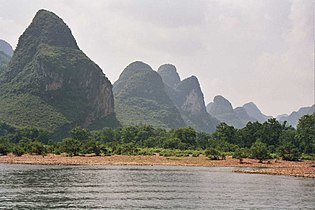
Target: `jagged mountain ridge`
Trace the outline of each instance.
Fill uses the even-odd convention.
[[[287,124],[288,124],[294,127],[296,127],[300,118],[305,115],[307,115],[315,113],[315,103],[314,105],[307,107],[301,107],[298,111],[294,111],[289,115],[281,115],[277,116],[277,120],[281,121],[279,122],[285,122],[286,120]]]
[[[158,72],[162,79],[165,85],[165,90],[177,108],[180,112],[186,124],[187,125],[192,127],[199,131],[210,133],[214,132],[219,121],[207,113],[204,101],[204,97],[202,92],[200,86],[198,79],[194,76],[192,76],[181,81],[175,66],[171,64],[164,64],[158,68]]]
[[[248,122],[253,122],[255,121],[264,122],[270,118],[272,118],[271,116],[267,116],[261,113],[261,112],[256,105],[252,102],[244,104],[242,107],[237,107],[233,109],[232,105],[227,99],[220,95],[214,97],[213,102],[210,102],[207,106],[207,110],[208,112],[219,120],[237,128],[241,128],[245,127]]]
[[[263,114],[259,109],[253,102],[250,102],[243,105],[244,110],[245,109],[249,116],[255,119],[259,122],[264,122],[269,119],[273,117],[272,116],[268,116]]]
[[[207,105],[207,109],[208,113],[215,117],[222,122],[224,122],[237,128],[241,128],[245,126],[246,124],[239,118],[238,114],[242,114],[241,110],[239,108],[237,113],[234,111],[232,105],[227,99],[220,95],[218,95],[214,97],[213,102],[211,102]]]
[[[109,80],[105,76],[101,69],[80,50],[72,34],[70,29],[63,21],[63,20],[53,13],[45,10],[39,10],[29,26],[20,37],[17,47],[8,66],[0,75],[0,120],[19,126],[32,126],[53,132],[61,132],[74,126],[80,126],[96,128],[100,128],[104,126],[117,126],[118,122],[115,117],[114,108],[114,100],[112,92],[112,86]]]

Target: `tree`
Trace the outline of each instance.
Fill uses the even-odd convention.
[[[0,137],[0,155],[7,155],[10,151],[10,144],[7,138],[3,137]]]
[[[25,152],[23,148],[23,147],[20,146],[20,144],[16,144],[13,146],[12,153],[17,156],[22,156]]]
[[[83,143],[83,153],[88,154],[94,153],[97,156],[101,155],[102,152],[106,153],[107,152],[106,149],[102,143],[98,141],[92,140],[90,140]]]
[[[250,148],[252,158],[258,159],[260,164],[261,163],[264,161],[262,160],[266,160],[270,158],[270,154],[269,156],[267,145],[264,143],[259,139],[252,145],[251,150]]]
[[[205,154],[209,159],[214,160],[220,160],[225,159],[225,155],[218,150],[213,148],[208,148],[205,152]]]
[[[305,153],[310,154],[314,154],[315,152],[315,113],[311,114],[313,115],[305,115],[299,119],[299,122],[297,126],[297,141],[298,139],[300,145],[300,149]]]
[[[81,142],[79,140],[72,138],[65,138],[64,140],[63,138],[62,145],[62,151],[66,153],[70,156],[75,156],[79,155],[81,147]]]
[[[239,130],[238,134],[240,141],[239,139],[239,144],[240,146],[250,148],[256,140],[257,139],[261,137],[262,129],[262,124],[257,121],[255,122],[248,122],[246,126],[246,127],[243,128]]]
[[[73,129],[70,132],[72,138],[74,139],[83,141],[84,140],[88,140],[90,135],[90,131],[88,129],[84,128],[77,127]]]
[[[297,161],[300,160],[301,156],[301,152],[299,150],[293,143],[289,142],[288,142],[284,144],[279,148],[279,153],[283,160],[293,161]]]
[[[233,157],[234,158],[239,159],[241,165],[243,162],[243,158],[245,158],[249,157],[249,153],[248,149],[244,148],[239,148],[234,152]]]
[[[285,124],[283,125],[282,125],[274,118],[272,118],[262,124],[261,140],[268,145],[278,146],[279,144],[279,138],[283,129],[285,128]]]
[[[185,143],[181,142],[181,140],[180,139],[175,137],[176,138],[168,138],[164,139],[162,143],[162,147],[168,149],[186,149],[187,147],[187,145]]]
[[[31,148],[30,152],[31,154],[35,154],[45,156],[47,154],[47,150],[44,144],[40,142],[37,140],[30,142],[30,148]]]
[[[187,128],[179,128],[172,130],[173,136],[175,138],[181,139],[180,140],[181,142],[187,145],[193,146],[196,145],[196,132],[193,128],[189,127],[185,127]]]
[[[236,132],[237,130],[232,126],[230,126],[223,122],[222,122],[217,126],[216,130],[217,131],[213,133],[213,138],[219,141],[223,141],[222,140],[232,144],[236,144],[238,143],[237,138]]]

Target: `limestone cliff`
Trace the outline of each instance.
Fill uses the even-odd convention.
[[[30,25],[21,36],[13,56],[7,68],[0,77],[0,120],[19,126],[33,126],[55,132],[59,131],[61,132],[74,126],[82,126],[96,128],[100,128],[104,126],[114,126],[118,125],[114,111],[114,100],[112,92],[112,86],[109,80],[105,76],[101,69],[80,50],[68,26],[58,16],[51,12],[44,10],[39,10]]]
[[[170,64],[165,64],[158,68],[158,72],[162,78],[165,85],[165,90],[180,112],[186,124],[194,128],[199,131],[210,133],[214,132],[217,125],[219,121],[207,113],[204,101],[204,97],[198,80],[194,75],[181,81],[176,69],[176,67]]]

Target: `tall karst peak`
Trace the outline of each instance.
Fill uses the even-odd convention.
[[[264,122],[270,118],[272,118],[272,116],[267,116],[262,113],[256,105],[256,104],[252,102],[249,102],[243,105],[244,110],[245,109],[249,116],[256,119],[260,122]]]
[[[202,92],[200,86],[198,79],[194,76],[190,77],[185,79],[178,85],[177,90],[181,91],[181,92],[186,94],[183,98],[183,103],[181,107],[184,111],[191,113],[189,114],[206,113],[206,109],[204,101],[204,97]]]
[[[165,90],[168,95],[175,105],[180,112],[187,126],[191,126],[197,130],[210,133],[214,131],[218,121],[207,113],[204,101],[204,96],[200,87],[197,77],[193,76],[187,78],[182,81],[181,82],[175,66],[171,64],[165,64],[159,67],[158,72],[162,79],[165,85]]]
[[[19,39],[18,45],[8,66],[0,76],[0,120],[19,126],[24,126],[28,125],[44,129],[53,132],[60,133],[75,126],[81,126],[95,128],[100,128],[104,126],[118,125],[114,111],[114,100],[111,83],[105,76],[102,70],[79,49],[75,40],[68,26],[57,16],[53,13],[45,10],[40,10],[36,15],[32,22]]]
[[[140,124],[150,124],[156,127],[169,128],[174,128],[181,127],[185,125],[178,111],[164,90],[164,85],[161,78],[157,72],[152,70],[152,69],[149,65],[142,62],[137,61],[128,65],[114,84],[113,89],[115,100],[117,117],[121,121],[123,125]]]
[[[27,42],[33,42],[35,48],[36,47],[41,44],[46,44],[56,46],[67,47],[77,49],[79,49],[75,39],[72,34],[70,29],[62,19],[52,12],[42,9],[37,12],[31,23],[20,38],[17,48],[26,44],[30,44]]]
[[[246,110],[233,110],[232,104],[225,98],[220,95],[218,95],[214,97],[213,102],[209,103],[207,106],[207,110],[211,115],[215,117],[219,120],[235,127],[239,128],[244,127],[246,119],[245,120],[241,119],[239,115],[238,117],[238,113],[242,114],[241,113]]]
[[[227,99],[220,95],[214,96],[213,103],[208,104],[207,109],[207,110],[210,114],[214,116],[219,115],[225,113],[233,113],[233,109],[232,105]]]
[[[141,61],[135,61],[131,63],[126,67],[125,68],[121,74],[120,73],[119,80],[117,81],[124,79],[126,79],[135,74],[143,72],[152,71],[153,71],[151,67],[147,64]]]
[[[32,64],[29,62],[34,58],[39,56],[39,52],[53,55],[52,50],[47,49],[47,46],[55,48],[54,52],[60,48],[67,48],[72,49],[79,50],[79,48],[74,37],[73,36],[69,27],[64,23],[62,19],[52,12],[44,10],[39,10],[36,14],[31,23],[20,37],[16,49],[9,65],[10,69],[10,73],[6,75],[6,79],[9,80],[15,77],[20,71],[22,69]]]
[[[180,78],[176,68],[174,65],[170,64],[163,64],[158,68],[158,72],[162,79],[165,84],[173,88],[177,86],[180,82]]]

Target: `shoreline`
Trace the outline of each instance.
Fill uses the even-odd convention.
[[[306,177],[315,178],[315,161],[304,161],[298,162],[279,160],[273,160],[268,163],[258,163],[258,160],[250,159],[246,158],[241,165],[239,160],[231,157],[227,157],[226,160],[209,160],[206,156],[194,157],[165,157],[157,155],[149,156],[140,156],[142,155],[134,156],[123,155],[101,156],[94,156],[90,155],[69,157],[64,155],[60,155],[48,154],[47,156],[33,155],[26,154],[20,157],[10,154],[5,156],[0,156],[0,163],[9,164],[22,164],[45,165],[158,165],[181,166],[193,166],[216,167],[239,167],[240,169],[235,170],[232,172],[242,173],[259,174],[282,175],[286,175],[300,177]]]

